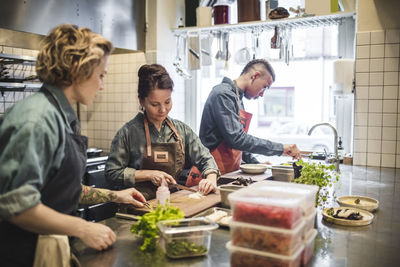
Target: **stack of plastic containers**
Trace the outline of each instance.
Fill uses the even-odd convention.
[[[315,198],[318,188],[314,186],[272,181],[262,181],[232,193],[228,197],[231,205],[233,217],[230,225],[231,241],[226,244],[231,253],[231,266],[286,266],[290,267],[304,265],[312,258],[314,241],[317,230],[313,229],[316,211],[315,206]]]

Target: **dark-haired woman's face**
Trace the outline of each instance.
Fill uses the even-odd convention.
[[[160,124],[165,120],[169,113],[172,107],[172,103],[171,94],[172,90],[168,89],[161,89],[157,88],[151,91],[147,97],[140,101],[142,106],[145,108],[148,120],[155,124]]]

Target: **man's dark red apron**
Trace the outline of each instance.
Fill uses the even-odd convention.
[[[167,117],[166,122],[173,132],[165,143],[152,143],[150,138],[148,122],[145,113],[144,121],[146,140],[146,152],[144,156],[141,169],[146,170],[158,170],[166,172],[176,180],[179,176],[185,164],[185,156],[183,143],[176,129],[170,120]],[[157,187],[150,180],[145,182],[140,182],[135,184],[135,188],[141,192],[147,200],[155,198]],[[176,142],[168,142],[171,138],[175,138]],[[171,186],[170,191],[176,191],[176,189]]]

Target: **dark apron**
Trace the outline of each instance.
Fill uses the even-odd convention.
[[[174,138],[177,142],[156,143],[152,143],[150,138],[148,122],[145,114],[144,121],[146,140],[146,152],[143,158],[141,170],[158,170],[166,172],[176,180],[179,176],[185,164],[185,158],[183,142],[171,121],[167,117],[166,122],[173,132],[170,138]],[[155,198],[157,187],[150,181],[143,182],[135,183],[135,188],[141,192],[147,200]],[[170,187],[170,191],[176,191],[175,187]]]
[[[69,133],[66,131],[65,155],[59,170],[53,174],[41,190],[41,202],[45,205],[61,213],[73,215],[77,208],[82,189],[81,180],[85,172],[86,164],[87,137]],[[3,220],[0,224],[0,257],[2,266],[32,266],[33,264],[38,234],[24,230],[13,224]],[[52,95],[44,88],[40,91],[45,94],[49,101],[61,112],[60,108]]]
[[[212,154],[218,166],[221,175],[238,170],[240,166],[242,159],[242,151],[237,150],[232,148],[223,140],[215,149],[211,151],[211,155]],[[244,111],[241,107],[238,89],[236,82],[234,82],[236,91],[237,101],[239,108],[238,117],[239,115],[239,120],[243,127],[243,131],[247,133],[249,128],[250,122],[253,114]]]

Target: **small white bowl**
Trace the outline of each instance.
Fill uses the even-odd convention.
[[[265,172],[268,167],[268,165],[264,164],[244,164],[240,166],[240,168],[243,172],[251,174],[261,174]]]

